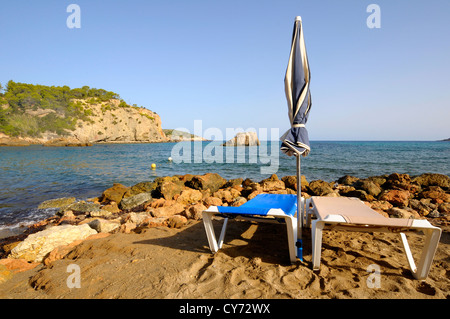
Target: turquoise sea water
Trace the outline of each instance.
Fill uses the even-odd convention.
[[[157,177],[180,174],[200,174],[215,172],[228,179],[241,177],[260,181],[275,172],[279,177],[296,174],[295,158],[286,156],[279,151],[279,142],[263,142],[260,147],[238,148],[221,147],[219,142],[185,142],[181,143],[136,144],[105,144],[82,148],[76,147],[46,147],[40,146],[18,147],[0,147],[0,228],[29,223],[53,215],[53,212],[36,209],[39,203],[45,200],[62,197],[71,196],[81,199],[98,196],[115,182],[130,186],[139,182],[152,180]],[[302,159],[302,174],[310,181],[320,179],[327,181],[333,181],[345,175],[353,175],[361,178],[395,172],[416,175],[429,172],[450,175],[450,142],[340,142],[312,141],[311,146],[312,150],[309,156]],[[156,170],[151,169],[151,163],[156,163]],[[172,162],[167,161],[169,157],[173,158]]]

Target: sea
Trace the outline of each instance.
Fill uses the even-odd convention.
[[[217,173],[226,179],[241,178],[249,178],[257,182],[274,174],[280,177],[296,174],[296,159],[280,152],[280,142],[276,141],[261,142],[261,146],[243,147],[223,147],[221,141],[199,142],[114,144],[98,144],[88,147],[47,147],[36,145],[24,147],[0,147],[0,230],[22,227],[54,215],[55,211],[50,209],[43,210],[37,208],[40,203],[46,200],[64,197],[75,197],[79,200],[100,196],[104,190],[118,183],[130,186],[145,181],[151,181],[158,177],[189,174]],[[312,141],[310,155],[301,158],[301,173],[308,181],[321,180],[332,182],[345,175],[352,175],[360,178],[395,173],[406,173],[413,176],[425,173],[437,173],[450,175],[450,142],[374,141]]]

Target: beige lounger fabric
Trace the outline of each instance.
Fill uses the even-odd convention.
[[[323,221],[329,215],[341,215],[348,223],[360,225],[386,226],[399,227],[411,227],[413,221],[412,219],[408,219],[386,218],[369,207],[360,200],[356,198],[344,197],[313,197],[312,199],[315,210]]]

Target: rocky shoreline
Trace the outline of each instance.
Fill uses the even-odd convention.
[[[240,178],[227,180],[214,172],[202,175],[189,175],[160,177],[153,181],[139,183],[130,187],[120,184],[115,184],[97,197],[84,201],[78,201],[74,198],[63,198],[46,201],[39,205],[39,209],[54,208],[57,212],[54,216],[30,226],[22,235],[0,239],[0,283],[9,279],[16,273],[27,270],[41,264],[48,266],[56,260],[64,258],[82,241],[105,237],[113,233],[139,233],[149,228],[159,226],[178,228],[202,218],[202,211],[208,207],[221,205],[239,206],[261,193],[296,194],[297,180],[296,176],[285,176],[280,178],[275,175],[258,182]],[[447,227],[450,221],[450,177],[439,174],[424,174],[414,177],[407,174],[394,173],[389,175],[375,176],[363,179],[352,176],[344,176],[336,181],[328,182],[318,180],[309,182],[302,176],[301,186],[302,196],[307,198],[311,196],[340,196],[357,197],[382,215],[393,218],[425,218],[438,227]]]

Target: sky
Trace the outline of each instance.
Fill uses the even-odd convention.
[[[307,125],[310,140],[439,140],[450,137],[450,22],[450,0],[417,1],[413,0],[315,0],[125,0],[69,0],[27,1],[3,1],[0,5],[0,83],[5,87],[8,81],[78,88],[85,85],[117,92],[127,103],[145,107],[161,115],[163,128],[184,128],[192,133],[199,132],[203,135],[211,128],[226,135],[227,128],[267,132],[267,139],[277,140],[290,126],[284,87],[284,78],[290,50],[293,24],[296,16],[301,16],[311,72],[312,107]],[[367,19],[375,12],[366,10],[371,3],[379,6],[379,28],[368,28]],[[72,3],[80,7],[79,20],[72,20],[74,11],[67,9]],[[69,28],[67,19],[73,22],[80,21],[80,27]]]

